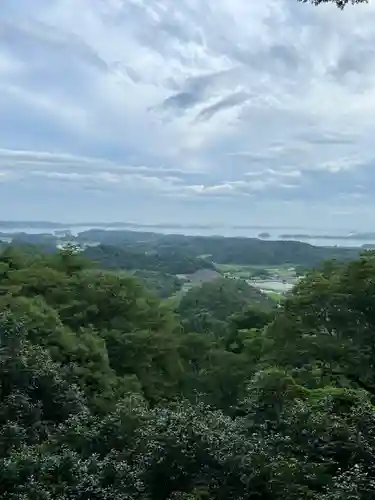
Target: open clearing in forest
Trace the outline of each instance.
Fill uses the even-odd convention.
[[[217,270],[223,273],[231,273],[240,277],[257,277],[263,274],[268,274],[271,276],[281,276],[286,275],[293,276],[295,275],[294,266],[289,264],[285,265],[271,266],[251,265],[229,264],[215,264]]]

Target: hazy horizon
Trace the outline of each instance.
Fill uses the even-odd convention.
[[[228,228],[270,230],[284,229],[297,230],[301,230],[309,232],[314,231],[332,231],[338,234],[344,233],[367,232],[372,232],[371,227],[361,229],[350,227],[330,227],[319,225],[314,226],[279,224],[263,224],[255,223],[251,224],[210,222],[212,223],[184,222],[161,221],[151,222],[140,222],[129,220],[75,220],[31,219],[6,219],[0,220],[0,227],[3,226],[16,227],[24,224],[26,229],[28,224],[36,226],[54,226],[58,227],[71,226],[120,226],[151,227],[177,227]]]

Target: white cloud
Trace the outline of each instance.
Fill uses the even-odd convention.
[[[289,202],[284,218],[298,218],[314,204],[331,203],[331,212],[342,213],[338,203],[355,203],[356,184],[363,184],[366,195],[374,194],[375,187],[373,137],[375,118],[375,10],[373,4],[349,8],[340,13],[332,4],[317,8],[291,0],[265,0],[261,2],[242,0],[180,0],[158,0],[150,3],[142,0],[60,0],[33,2],[15,0],[0,5],[0,155],[1,185],[17,193],[16,178],[29,182],[28,197],[36,192],[35,182],[46,183],[46,189],[57,189],[58,184],[74,183],[74,197],[82,187],[81,203],[99,211],[84,189],[111,190],[118,202],[99,209],[116,211],[126,193],[132,193],[132,202],[142,206],[146,197],[153,206],[167,204],[166,213],[175,218],[182,216],[200,217],[201,209],[184,211],[182,203],[190,199],[204,201],[208,219],[231,199],[226,211],[228,221],[261,206],[262,213],[274,218],[273,203]]]
[[[16,75],[22,72],[25,66],[19,61],[15,60],[5,51],[0,51],[0,74],[3,79]]]

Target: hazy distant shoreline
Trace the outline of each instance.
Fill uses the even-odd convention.
[[[34,229],[57,229],[55,230],[74,228],[88,227],[100,229],[121,228],[125,229],[130,227],[139,228],[147,228],[162,229],[166,228],[185,229],[203,229],[212,230],[223,229],[227,230],[231,229],[235,230],[248,229],[263,231],[256,236],[264,239],[273,236],[264,231],[284,230],[287,229],[292,230],[307,229],[300,226],[254,225],[247,224],[241,225],[237,224],[231,225],[221,224],[196,224],[150,223],[122,222],[72,222],[36,221],[26,221],[0,221],[0,229],[3,228],[15,230],[27,228]],[[352,232],[348,234],[332,234],[328,233],[279,233],[278,238],[326,239],[330,238],[335,239],[371,239],[375,238],[375,232]]]
[[[256,238],[266,241],[275,241],[286,240],[299,241],[317,246],[364,247],[375,247],[375,232],[342,232],[337,234],[325,233],[322,230],[310,233],[300,227],[244,225],[188,224],[151,224],[128,222],[95,222],[67,223],[47,221],[28,221],[0,221],[0,234],[4,237],[8,237],[17,233],[42,234],[49,234],[58,236],[54,233],[70,232],[74,236],[91,229],[106,230],[152,232],[164,234],[183,234],[190,236]]]
[[[364,241],[375,240],[375,233],[359,233],[357,234],[342,235],[318,234],[280,234],[279,237],[281,239],[299,239],[303,240],[314,239],[324,239],[347,240],[362,240]]]
[[[62,229],[72,227],[114,228],[125,228],[129,227],[146,228],[159,228],[204,229],[212,229],[212,230],[221,228],[226,229],[245,229],[268,230],[278,230],[283,229],[296,230],[307,229],[303,226],[269,225],[244,224],[242,225],[236,224],[232,225],[220,224],[195,224],[163,223],[139,223],[130,221],[122,222],[102,222],[94,221],[70,222],[40,221],[34,221],[20,220],[18,221],[0,221],[0,228],[24,228],[28,227],[37,229],[38,228]]]

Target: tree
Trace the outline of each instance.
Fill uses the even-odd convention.
[[[0,461],[0,492],[3,500],[86,500],[90,499],[101,500],[147,500],[142,483],[139,478],[139,473],[136,468],[122,459],[121,454],[111,453],[102,458],[94,454],[87,458],[83,458],[77,453],[67,447],[59,447],[53,443],[45,443],[45,445],[24,447],[11,453],[6,460]]]
[[[247,393],[238,410],[244,419],[244,423],[252,437],[258,436],[258,440],[262,443],[262,454],[264,460],[261,473],[271,500],[286,498],[293,500],[308,499],[366,500],[372,498],[375,475],[374,461],[375,445],[374,425],[375,411],[369,396],[365,391],[330,387],[310,390],[298,384],[288,373],[274,369],[267,369],[256,374],[249,385]]]
[[[177,311],[181,316],[186,331],[206,332],[210,332],[219,337],[224,335],[230,331],[229,326],[232,315],[239,315],[250,308],[256,308],[269,313],[275,305],[271,299],[257,289],[248,284],[242,280],[234,280],[223,278],[209,282],[205,282],[200,286],[194,287],[187,292],[182,298],[178,306]],[[262,312],[258,314],[261,316]]]
[[[0,262],[0,494],[3,500],[109,500],[359,500],[373,500],[375,484],[375,342],[375,253],[366,252],[357,260],[345,263],[329,262],[308,273],[278,309],[252,307],[253,302],[268,306],[269,302],[250,287],[222,280],[193,291],[182,304],[187,321],[201,332],[183,331],[175,314],[131,276],[87,271],[76,260],[77,256],[25,256],[7,252]]]
[[[68,244],[61,249],[57,254],[58,255],[53,255],[50,259],[56,268],[64,272],[69,275],[72,275],[78,272],[85,270],[91,266],[90,261],[81,256],[81,250],[79,246],[80,245]]]
[[[364,3],[368,3],[368,0],[299,0],[297,1],[305,3],[309,2],[313,4],[314,5],[319,5],[323,3],[332,3],[336,4],[338,8],[342,10],[349,4],[355,5],[356,4]]]
[[[22,253],[17,253],[17,265],[12,265],[0,279],[3,293],[0,297],[0,310],[11,312],[18,321],[24,323],[27,341],[47,349],[52,359],[69,368],[70,381],[77,383],[88,399],[89,406],[96,411],[109,411],[120,397],[129,391],[138,392],[143,390],[151,399],[156,400],[175,394],[179,380],[179,362],[174,332],[178,325],[171,311],[154,296],[146,292],[143,286],[134,278],[87,271],[80,264],[81,257],[67,250],[67,253],[53,256],[35,256],[26,260]],[[8,252],[3,257],[4,261],[12,263],[16,260],[13,253]]]
[[[23,445],[40,443],[54,426],[62,422],[71,415],[84,411],[84,399],[79,390],[67,382],[67,373],[61,366],[53,362],[47,351],[38,346],[32,345],[26,338],[26,331],[11,314],[1,314],[0,319],[0,452],[0,457],[6,456],[9,451]]]
[[[230,317],[231,322],[235,328],[235,329],[239,330],[256,328],[257,329],[262,329],[273,320],[275,315],[275,311],[269,310],[265,310],[258,308],[250,307],[243,311],[235,314]]]
[[[178,391],[183,372],[178,352],[178,337],[169,332],[144,330],[132,331],[110,329],[102,332],[107,348],[109,364],[118,376],[127,377],[135,375],[141,390],[147,399],[155,403],[164,400],[173,398]]]
[[[148,458],[148,466],[145,472],[144,479],[153,500],[167,500],[177,494],[191,494],[192,498],[212,500],[243,499],[253,500],[263,498],[258,484],[259,470],[257,460],[260,451],[253,440],[247,438],[242,424],[201,403],[194,405],[181,401],[176,404],[151,410],[149,418],[144,422],[142,431],[144,438],[143,456]]]
[[[126,462],[121,454],[111,450],[100,456],[95,452],[86,457],[78,448],[78,444],[84,441],[87,447],[93,433],[92,427],[103,421],[91,415],[79,390],[68,382],[66,370],[52,361],[48,353],[38,346],[31,345],[25,338],[25,330],[10,316],[2,316],[0,321],[0,494],[2,499],[51,500],[57,498],[67,500],[86,500],[87,498],[125,500],[144,500],[137,468]],[[80,435],[73,444],[68,441],[73,432]]]
[[[373,362],[375,358],[375,345],[373,341],[373,334],[375,326],[375,309],[374,305],[375,289],[375,253],[366,251],[360,258],[345,265],[329,263],[309,275],[297,285],[285,302],[284,308],[270,326],[266,328],[265,339],[269,344],[263,358],[265,365],[276,364],[291,370],[297,378],[312,387],[319,387],[329,384],[347,387],[362,388],[375,395],[375,374]]]

